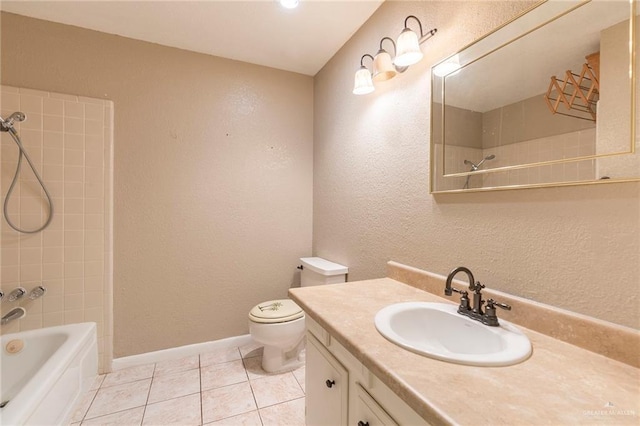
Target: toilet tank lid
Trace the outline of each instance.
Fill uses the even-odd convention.
[[[335,263],[319,257],[308,257],[306,258],[300,258],[301,261],[304,268],[307,268],[319,274],[326,276],[330,276],[346,274],[348,273],[348,267]]]

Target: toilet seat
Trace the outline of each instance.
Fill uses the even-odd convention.
[[[288,322],[304,317],[304,312],[294,301],[287,299],[280,299],[278,300],[273,300],[261,303],[252,308],[249,314],[249,319],[254,322],[259,323],[279,323]]]

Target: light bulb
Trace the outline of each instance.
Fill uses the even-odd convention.
[[[299,4],[299,0],[279,0],[279,2],[283,8],[292,9],[296,8]]]

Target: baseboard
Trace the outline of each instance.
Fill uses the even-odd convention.
[[[120,369],[169,360],[178,359],[215,350],[246,345],[252,342],[251,335],[236,336],[215,341],[204,342],[151,352],[114,359],[112,363],[112,372]]]

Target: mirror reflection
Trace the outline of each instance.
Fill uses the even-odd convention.
[[[459,52],[433,69],[432,127],[432,192],[511,186],[525,186],[605,179],[616,166],[604,157],[625,155],[633,157],[632,91],[630,42],[633,31],[630,24],[631,9],[629,1],[549,1]],[[637,170],[626,172],[637,178],[640,174]]]

